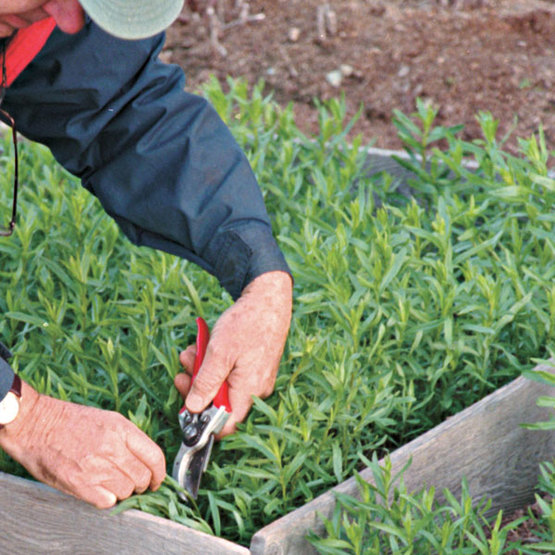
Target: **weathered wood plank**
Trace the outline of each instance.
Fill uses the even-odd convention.
[[[539,395],[553,395],[553,388],[523,378],[519,378],[391,454],[394,471],[400,470],[412,456],[412,464],[404,475],[407,488],[414,491],[426,486],[434,486],[439,490],[447,488],[459,496],[461,480],[466,477],[472,495],[476,498],[487,496],[492,499],[491,514],[501,509],[508,511],[521,507],[532,500],[539,473],[538,463],[555,458],[555,433],[525,430],[519,424],[547,419],[549,412],[536,406],[536,401]],[[250,549],[253,555],[277,555],[293,553],[311,554],[315,552],[304,538],[308,530],[323,531],[318,512],[330,518],[335,503],[333,491],[357,495],[356,481],[351,478],[305,505],[262,529],[253,536]],[[368,481],[372,481],[371,469],[365,469],[361,474]],[[553,366],[538,366],[535,370],[548,370],[555,373],[555,361]]]
[[[0,531],[0,553],[21,553],[27,555],[59,554],[134,555],[146,553],[208,555],[245,555],[249,553],[248,549],[228,541],[199,532],[171,521],[134,510],[111,516],[109,511],[102,511],[71,497],[58,492],[42,484],[0,473],[0,512],[2,521]]]

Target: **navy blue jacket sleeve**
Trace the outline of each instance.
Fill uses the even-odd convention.
[[[32,140],[45,144],[64,167],[82,180],[83,185],[96,195],[106,210],[135,244],[153,247],[191,260],[217,277],[235,299],[250,281],[264,272],[275,270],[290,271],[274,239],[261,193],[248,161],[223,122],[204,98],[184,92],[184,75],[179,67],[161,63],[157,56],[163,45],[163,35],[140,41],[125,41],[109,36],[89,21],[80,34],[68,35],[55,30],[42,51],[8,89],[3,106],[14,118],[21,133]]]
[[[12,385],[13,381],[14,374],[13,370],[8,363],[8,361],[11,356],[10,351],[0,342],[0,402],[9,391]]]

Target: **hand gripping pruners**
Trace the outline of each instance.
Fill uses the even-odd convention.
[[[214,440],[214,435],[221,431],[231,413],[231,407],[228,395],[228,383],[224,382],[213,401],[211,405],[198,414],[191,413],[184,405],[180,411],[178,417],[183,436],[182,444],[174,462],[172,477],[196,499],[202,475],[206,469],[210,456]],[[193,370],[192,384],[201,366],[209,339],[209,330],[205,321],[199,317],[196,321],[197,325],[196,354]]]

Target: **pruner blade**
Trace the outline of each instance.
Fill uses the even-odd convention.
[[[211,436],[207,444],[203,447],[190,459],[190,463],[184,477],[184,487],[191,495],[195,500],[197,497],[202,476],[206,469],[208,464],[214,441],[214,437]]]
[[[193,498],[197,497],[201,479],[207,467],[214,442],[214,436],[221,431],[231,413],[231,408],[228,397],[227,382],[224,382],[221,387],[212,404],[199,414],[191,413],[184,405],[179,414],[179,423],[184,437],[181,446],[174,462],[172,476]],[[192,377],[194,381],[202,363],[208,342],[209,334],[208,327],[202,318],[197,318],[197,325],[198,331],[196,344],[197,350]]]
[[[217,408],[212,405],[200,414],[193,414],[186,410],[180,413],[179,418],[184,437],[179,451],[174,462],[173,473],[173,478],[196,499],[202,475],[206,469],[211,452],[215,434],[221,431],[230,414],[224,406]],[[191,435],[194,430],[198,430],[198,436]]]

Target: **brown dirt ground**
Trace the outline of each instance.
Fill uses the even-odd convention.
[[[315,132],[317,119],[313,99],[337,97],[344,92],[350,116],[362,105],[363,114],[355,128],[367,141],[375,140],[375,147],[399,148],[400,144],[391,121],[392,110],[397,108],[407,113],[414,111],[416,96],[428,99],[439,108],[438,123],[445,125],[465,124],[465,139],[480,136],[475,117],[478,111],[491,111],[500,122],[500,137],[517,125],[507,145],[514,151],[517,136],[526,137],[543,125],[549,149],[555,149],[555,0],[329,0],[328,4],[336,16],[337,24],[335,34],[318,35],[317,11],[323,0],[250,0],[250,14],[265,14],[263,20],[228,27],[220,33],[220,43],[227,51],[227,55],[216,53],[209,42],[207,16],[200,17],[185,8],[180,18],[168,31],[164,59],[181,65],[186,71],[189,90],[195,91],[213,73],[224,83],[227,75],[246,77],[251,84],[262,78],[281,104],[294,103],[297,124],[307,132]],[[227,23],[237,20],[232,0],[222,0]],[[331,85],[326,76],[342,67],[347,66],[339,86]]]
[[[519,541],[524,545],[534,548],[534,545],[540,541],[546,541],[545,538],[541,539],[538,536],[538,526],[537,522],[540,518],[542,514],[541,507],[537,501],[526,508],[515,511],[511,514],[505,516],[501,524],[502,527],[521,518],[525,517],[525,520],[516,528],[510,531],[507,536],[508,541],[513,542]],[[507,552],[507,555],[520,555],[523,550],[513,549]],[[542,495],[543,499],[550,505],[552,499],[546,495]]]

